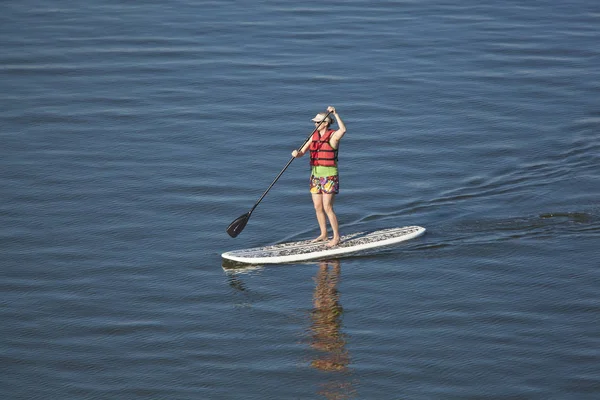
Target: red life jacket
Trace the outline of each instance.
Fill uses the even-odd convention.
[[[330,139],[335,130],[329,130],[320,138],[319,132],[315,131],[313,134],[311,143],[309,147],[310,153],[310,166],[337,166],[338,150],[332,147],[329,142]]]

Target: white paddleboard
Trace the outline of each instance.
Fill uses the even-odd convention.
[[[420,236],[425,233],[425,228],[418,226],[408,226],[410,227],[393,228],[367,232],[361,232],[342,236],[340,244],[329,249],[324,242],[313,243],[309,240],[284,243],[268,246],[230,251],[222,254],[223,259],[244,263],[257,264],[285,263],[327,258],[359,252],[380,247],[388,246]]]

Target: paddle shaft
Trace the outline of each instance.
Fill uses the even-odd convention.
[[[262,195],[252,208],[248,214],[251,214],[253,211],[259,204],[274,185],[286,170],[296,157],[292,157],[287,163],[274,180]],[[327,114],[315,129],[311,133],[301,146],[299,147],[298,151],[300,151],[312,137],[316,131],[320,128],[321,125],[325,120],[332,112],[328,112]]]

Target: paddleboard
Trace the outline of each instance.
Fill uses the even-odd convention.
[[[409,227],[394,228],[365,232],[360,232],[342,236],[340,244],[331,248],[327,247],[325,242],[314,243],[309,240],[290,242],[267,246],[230,251],[222,254],[223,259],[250,264],[262,264],[285,263],[317,259],[333,258],[376,248],[388,246],[420,236],[425,233],[425,228],[418,226],[407,226]]]

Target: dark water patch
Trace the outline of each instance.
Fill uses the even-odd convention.
[[[503,220],[493,220],[482,218],[472,222],[464,221],[454,225],[458,232],[462,232],[468,236],[460,239],[469,242],[480,242],[514,240],[519,240],[525,238],[551,239],[556,240],[562,237],[576,236],[593,237],[600,231],[600,219],[596,214],[576,213],[544,213],[537,217],[521,218],[515,218]],[[484,232],[488,233],[484,237],[480,236]]]
[[[558,213],[546,213],[540,214],[540,218],[545,219],[555,219],[572,222],[583,224],[593,223],[600,221],[599,217],[588,213],[574,212],[560,212]]]

